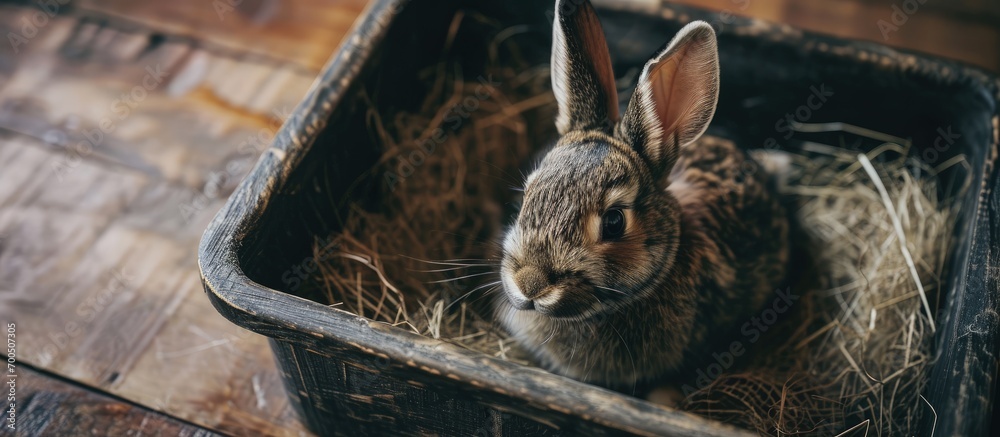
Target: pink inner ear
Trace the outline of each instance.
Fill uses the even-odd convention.
[[[589,59],[602,91],[606,94],[607,113],[612,123],[620,119],[617,92],[609,50],[601,25],[594,9],[586,1],[578,13],[574,14],[577,28],[581,30],[582,38],[581,37],[582,50]]]
[[[716,68],[714,48],[697,37],[687,41],[673,53],[653,66],[649,72],[650,90],[657,117],[663,130],[664,140],[676,136],[682,144],[693,141],[710,119],[714,110],[714,100],[717,96]]]
[[[675,132],[678,124],[678,116],[680,103],[686,99],[681,94],[685,90],[675,90],[674,86],[677,76],[679,62],[676,60],[684,54],[678,52],[675,56],[662,61],[654,66],[649,73],[651,80],[651,93],[657,115],[665,134]]]

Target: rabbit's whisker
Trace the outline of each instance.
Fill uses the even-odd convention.
[[[477,291],[484,288],[491,287],[495,288],[500,285],[501,281],[496,281],[481,285],[475,288],[456,299],[448,305],[445,309],[445,311],[449,310],[453,306],[460,301],[465,298]],[[488,294],[490,290],[485,293]]]
[[[627,295],[625,292],[615,289],[607,287],[596,285],[593,286],[597,288],[614,292],[618,293],[622,295]]]
[[[494,259],[480,259],[466,258],[464,259],[457,259],[439,260],[440,262],[463,263],[481,264],[486,265],[492,264],[498,261]]]
[[[550,341],[555,335],[557,330],[557,326],[553,326],[547,338],[540,343],[540,346],[544,345]]]
[[[405,255],[400,255],[401,257],[424,263],[437,265],[454,266],[470,266],[491,265],[497,261],[492,259],[461,259],[439,260],[426,260]]]
[[[452,282],[470,278],[475,277],[493,274],[495,274],[495,271],[487,271],[489,272],[484,272],[472,274],[467,275],[454,278],[428,282],[432,284]]]
[[[608,324],[618,336],[621,341],[621,343],[625,348],[628,354],[631,363],[632,369],[633,384],[632,391],[632,395],[635,394],[638,376],[634,358],[632,353],[627,343],[624,338],[621,334],[613,324]]]
[[[411,270],[424,273],[432,273],[453,271],[458,270],[477,267],[493,267],[489,265],[469,265],[467,266],[451,267],[439,269],[425,270]]]
[[[487,290],[478,297],[472,301],[473,303],[477,302],[483,298],[483,297],[487,296],[496,291],[500,289],[500,287],[494,287]]]

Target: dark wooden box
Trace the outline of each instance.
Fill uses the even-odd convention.
[[[436,60],[451,18],[459,10],[480,15],[504,26],[527,25],[519,37],[526,56],[546,63],[551,37],[552,1],[374,0],[279,135],[206,231],[200,246],[199,261],[206,292],[219,312],[236,324],[269,337],[290,396],[309,427],[323,435],[600,435],[633,433],[643,435],[732,435],[744,432],[702,418],[656,406],[642,400],[494,358],[382,324],[296,296],[282,281],[282,274],[310,259],[313,239],[331,234],[329,219],[352,183],[379,155],[368,134],[363,113],[353,105],[360,91],[378,82],[393,108],[413,108],[427,90],[415,73]],[[759,147],[775,136],[775,121],[804,103],[812,87],[827,86],[836,94],[810,117],[812,122],[841,121],[911,138],[921,154],[939,161],[960,153],[972,164],[973,184],[963,205],[946,300],[938,314],[937,358],[925,396],[938,414],[924,425],[927,434],[956,436],[988,434],[997,367],[1000,275],[1000,193],[998,189],[998,79],[955,63],[897,51],[878,45],[816,36],[787,27],[667,5],[639,6],[640,2],[598,2],[617,73],[639,66],[686,22],[699,18],[713,23],[719,33],[723,93],[712,128],[740,138],[742,144]],[[461,37],[453,53],[471,73],[485,50],[474,34]],[[938,129],[949,127],[962,135],[953,145],[932,150]]]

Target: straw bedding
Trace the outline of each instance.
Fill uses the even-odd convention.
[[[791,174],[780,190],[797,203],[796,219],[808,242],[806,247],[813,262],[811,270],[795,288],[801,297],[791,315],[773,330],[773,339],[763,339],[747,369],[720,377],[696,393],[686,397],[681,407],[704,415],[744,425],[768,434],[820,433],[829,435],[855,429],[862,435],[916,434],[923,414],[937,414],[922,396],[931,362],[935,323],[932,317],[941,300],[947,259],[958,214],[956,202],[941,198],[937,174],[965,161],[956,158],[933,169],[909,157],[905,145],[887,143],[865,154],[819,144],[806,143],[801,154],[792,156]]]

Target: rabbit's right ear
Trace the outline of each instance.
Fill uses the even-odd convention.
[[[556,125],[560,135],[571,131],[596,129],[609,132],[619,119],[618,99],[609,51],[601,26],[595,11],[588,0],[556,0],[553,30],[553,46],[551,58],[551,78],[558,109]]]

